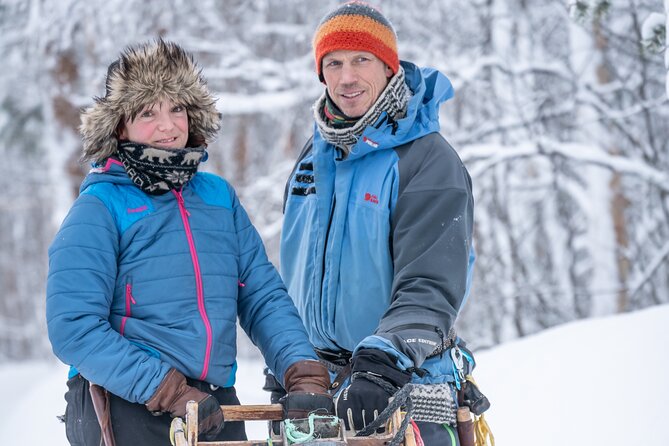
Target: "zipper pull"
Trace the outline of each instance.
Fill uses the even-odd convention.
[[[133,303],[131,304],[136,304],[136,302],[132,293],[132,288],[130,283],[127,283],[126,286],[126,297]]]
[[[173,191],[175,196],[176,196],[179,206],[182,207],[188,217],[192,216],[191,215],[185,205],[185,201],[182,195],[182,187],[178,190],[174,189]]]

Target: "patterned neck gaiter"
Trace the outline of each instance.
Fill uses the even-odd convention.
[[[360,118],[351,118],[344,114],[332,100],[326,89],[325,96],[325,101],[323,105],[323,115],[328,124],[335,129],[349,128],[356,124]]]
[[[196,173],[200,162],[207,154],[204,146],[192,148],[176,149],[163,149],[132,142],[121,142],[118,147],[117,153],[128,175],[136,186],[148,194],[153,195],[161,195],[168,192],[172,189],[179,189],[189,181]]]

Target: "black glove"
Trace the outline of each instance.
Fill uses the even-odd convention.
[[[264,370],[265,379],[265,383],[263,387],[263,390],[270,392],[270,400],[273,405],[279,403],[280,399],[285,396],[287,392],[282,385],[271,372],[267,366]]]
[[[370,423],[387,407],[389,399],[398,390],[410,381],[411,377],[410,372],[400,370],[395,364],[394,357],[382,351],[374,349],[361,349],[352,356],[352,376],[351,383],[341,391],[335,399],[336,411],[337,415],[343,419],[347,430],[360,430]],[[367,378],[370,375],[384,380],[387,385],[383,387]]]
[[[286,392],[282,385],[270,371],[267,367],[264,370],[265,379],[265,383],[263,387],[263,390],[270,392],[270,402],[273,404],[277,404],[281,403],[281,399],[286,396]],[[271,421],[271,427],[272,431],[276,436],[281,434],[280,426],[282,421]]]

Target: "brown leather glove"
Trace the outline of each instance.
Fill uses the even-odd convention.
[[[184,417],[186,413],[186,403],[191,400],[198,402],[198,433],[207,439],[214,438],[223,429],[224,419],[218,401],[215,397],[188,385],[184,375],[172,367],[167,374],[152,397],[147,401],[146,406],[149,411],[169,413],[173,417]]]
[[[328,392],[330,384],[330,376],[325,366],[316,360],[303,360],[290,366],[284,376],[285,388],[288,394],[280,400],[284,408],[284,419],[306,418],[312,412],[316,411],[320,414],[334,414],[334,405],[331,396]]]

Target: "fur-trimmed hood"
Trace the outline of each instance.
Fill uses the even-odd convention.
[[[104,161],[116,152],[118,140],[116,132],[121,119],[133,118],[146,106],[164,98],[186,107],[189,120],[189,142],[196,145],[207,144],[213,140],[220,129],[221,114],[215,108],[215,99],[207,89],[206,82],[192,56],[177,44],[159,39],[154,42],[147,43],[139,46],[126,48],[118,59],[109,66],[106,82],[106,93],[104,97],[96,97],[94,105],[82,111],[80,131],[83,141],[83,159],[98,162]]]

